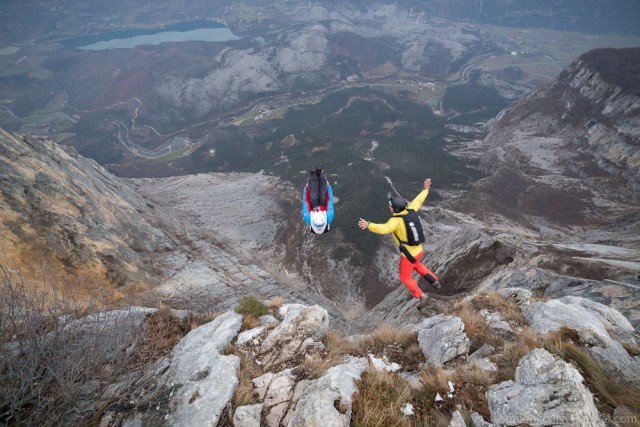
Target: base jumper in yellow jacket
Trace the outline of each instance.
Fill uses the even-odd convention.
[[[402,217],[407,214],[412,210],[417,212],[424,202],[428,194],[431,184],[431,179],[427,178],[424,182],[424,189],[409,203],[401,197],[389,197],[389,209],[393,215],[386,223],[382,224],[372,223],[360,217],[358,224],[361,229],[367,229],[372,232],[379,234],[393,234],[393,239],[396,245],[400,246],[401,242],[407,242],[407,230],[404,221]],[[405,245],[406,251],[414,258],[415,262],[410,261],[404,253],[401,252],[399,268],[399,279],[408,289],[414,297],[420,300],[418,308],[420,309],[426,304],[428,297],[420,288],[412,275],[414,269],[438,290],[440,287],[437,276],[420,262],[424,252],[422,244],[410,245]]]

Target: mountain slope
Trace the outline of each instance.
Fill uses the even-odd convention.
[[[173,247],[172,239],[157,226],[163,217],[153,212],[154,207],[95,162],[78,155],[74,149],[61,147],[45,139],[10,134],[0,128],[0,229],[3,263],[20,269],[28,276],[28,272],[44,268],[56,278],[70,276],[109,289],[125,287],[148,286],[152,273],[151,259],[154,253]]]
[[[480,182],[465,204],[467,208],[472,204],[487,218],[495,213],[519,221],[539,231],[558,233],[601,229],[604,236],[631,242],[637,247],[637,228],[640,215],[640,99],[638,95],[637,66],[640,56],[640,48],[627,49],[599,49],[584,54],[561,73],[554,82],[523,97],[498,115],[489,125],[489,133],[482,144],[486,148],[481,156],[482,168],[492,176]]]

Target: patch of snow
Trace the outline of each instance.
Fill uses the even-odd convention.
[[[400,365],[394,362],[390,363],[386,357],[386,356],[382,359],[376,358],[373,354],[369,354],[369,358],[375,369],[380,371],[395,372],[399,371],[402,367]]]
[[[404,415],[409,416],[410,416],[414,415],[413,406],[413,405],[407,402],[402,406],[401,411]]]

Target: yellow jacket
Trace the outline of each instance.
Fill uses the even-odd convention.
[[[394,243],[399,246],[399,242],[395,235],[396,235],[403,241],[407,241],[407,233],[404,221],[401,216],[408,213],[406,209],[395,214],[384,224],[380,224],[369,222],[368,225],[368,230],[378,234],[385,234],[396,233],[393,237]],[[419,193],[407,207],[407,209],[411,209],[417,212],[424,202],[430,190],[425,189]],[[405,245],[411,255],[415,256],[424,250],[420,243],[419,245],[412,246]]]

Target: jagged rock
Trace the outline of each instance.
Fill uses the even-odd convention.
[[[498,366],[488,358],[476,358],[474,359],[469,361],[469,365],[474,365],[484,371],[496,371],[498,370]]]
[[[282,425],[288,425],[295,406],[300,399],[303,395],[307,387],[311,382],[310,380],[302,380],[297,383],[291,401],[290,409],[291,408],[285,416],[282,422]]]
[[[312,425],[333,427],[338,426],[349,427],[352,409],[352,396],[357,390],[355,381],[359,379],[362,373],[367,368],[367,360],[363,358],[356,358],[350,357],[346,363],[331,368],[320,378],[309,383],[304,392],[303,396],[299,399],[287,425],[291,427],[303,427]]]
[[[470,416],[471,414],[472,427],[492,427],[493,425],[485,420],[481,415],[475,412],[471,412]]]
[[[252,381],[266,414],[265,415],[266,425],[269,427],[278,427],[288,411],[296,383],[295,378],[291,369],[287,369],[278,373],[268,373],[257,378]]]
[[[599,361],[607,373],[618,381],[630,383],[640,381],[640,364],[637,360],[630,356],[621,344],[610,337],[603,320],[602,315],[590,309],[591,304],[580,299],[569,298],[563,301],[559,300],[551,300],[544,302],[535,303],[523,308],[523,313],[534,330],[541,334],[557,331],[564,327],[577,331],[581,341],[589,346],[585,348],[588,353]],[[565,303],[571,301],[577,301],[582,305],[577,305],[573,303]],[[617,316],[610,314],[610,318],[617,318]],[[597,308],[602,312],[602,306]]]
[[[325,335],[329,322],[329,316],[325,309],[317,305],[309,307],[298,304],[291,304],[280,307],[285,316],[280,324],[272,330],[262,344],[261,349],[264,355],[263,362],[267,368],[292,359],[307,347],[322,343],[317,343]]]
[[[210,322],[191,331],[174,347],[172,363],[166,374],[167,385],[174,388],[170,405],[173,410],[167,418],[167,425],[194,426],[216,426],[223,410],[232,397],[238,383],[237,374],[240,364],[239,358],[234,355],[225,356],[220,354],[236,335],[241,327],[243,316],[232,311],[227,311]]]
[[[515,301],[520,305],[524,305],[528,304],[532,295],[532,292],[526,289],[520,288],[508,287],[510,288],[504,288],[496,290],[503,298],[507,299],[511,299]]]
[[[484,358],[490,356],[495,353],[495,348],[489,344],[488,343],[484,343],[481,347],[471,354],[469,358],[471,360],[479,358]]]
[[[470,342],[464,331],[465,327],[461,319],[453,316],[437,315],[422,322],[418,335],[418,339],[421,351],[425,356],[427,363],[436,366],[441,366],[456,357],[467,353],[470,346]]]
[[[633,335],[635,330],[627,318],[625,317],[617,310],[600,303],[585,298],[573,296],[565,296],[558,299],[563,303],[576,305],[585,308],[598,317],[601,322],[607,331],[612,331],[620,338],[631,344],[635,345],[636,341]]]
[[[40,263],[46,264],[51,273],[70,273],[105,286],[105,292],[111,283],[120,287],[130,283],[150,282],[152,254],[158,244],[171,244],[169,237],[160,226],[165,217],[164,213],[151,210],[141,196],[93,160],[80,156],[74,149],[60,146],[51,141],[30,136],[19,137],[0,128],[0,204],[2,208],[0,226],[0,249],[6,261],[15,262],[22,270],[37,269]]]
[[[463,416],[462,415],[459,410],[457,410],[452,414],[452,418],[448,426],[449,427],[466,427],[466,423]]]
[[[261,419],[262,404],[256,404],[252,405],[246,405],[238,407],[235,412],[233,418],[233,425],[237,427],[260,427]]]
[[[498,369],[497,365],[487,357],[491,355],[496,351],[491,345],[485,343],[485,344],[469,356],[469,364],[474,364],[483,370],[488,371],[495,371]]]
[[[491,312],[485,309],[483,309],[478,313],[483,316],[487,322],[490,328],[498,332],[511,333],[513,330],[511,326],[508,322],[504,321],[500,313],[496,312]]]
[[[574,367],[558,359],[543,349],[536,349],[522,358],[516,370],[515,381],[507,381],[490,387],[486,393],[492,422],[501,426],[515,426],[523,424],[534,426],[559,425],[580,427],[585,425],[605,427],[594,404],[593,397],[584,383],[584,379]]]
[[[274,316],[270,315],[263,315],[258,318],[258,322],[259,321],[261,326],[267,326],[275,324],[278,324],[279,322]]]
[[[254,328],[240,333],[237,338],[236,345],[243,345],[253,341],[255,338],[264,332],[265,328],[264,326],[259,326]]]

